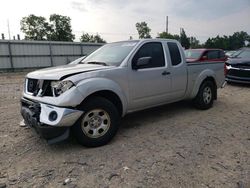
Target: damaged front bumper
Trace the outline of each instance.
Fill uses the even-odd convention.
[[[57,107],[52,105],[44,104],[39,102],[35,102],[25,98],[21,98],[21,113],[24,119],[25,124],[35,129],[38,134],[40,135],[50,143],[54,143],[59,142],[68,138],[69,137],[70,127],[75,124],[75,123],[83,113],[83,111],[76,110],[76,109]]]

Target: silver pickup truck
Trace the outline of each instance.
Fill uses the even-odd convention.
[[[68,65],[38,70],[30,73],[26,76],[23,94],[21,101],[21,113],[26,124],[32,127],[50,143],[54,143],[68,138],[71,130],[80,144],[89,147],[94,147],[103,145],[107,143],[113,138],[117,131],[122,117],[129,113],[165,104],[187,99],[192,100],[195,106],[200,109],[208,109],[213,106],[213,102],[217,97],[217,88],[222,87],[225,80],[223,70],[224,62],[208,63],[210,62],[194,63],[186,63],[183,49],[179,42],[174,40],[152,39],[146,40],[135,40],[111,43],[103,46],[85,58],[77,64]]]

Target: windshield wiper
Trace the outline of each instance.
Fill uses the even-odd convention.
[[[108,66],[105,62],[91,61],[90,62],[86,62],[86,64],[95,64],[99,65]]]

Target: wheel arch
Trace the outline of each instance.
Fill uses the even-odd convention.
[[[207,76],[209,77],[205,77],[207,78],[203,80],[200,86],[206,81],[211,81],[212,82],[214,86],[213,91],[214,100],[218,99],[217,98],[217,85],[215,80],[214,77],[210,76]]]
[[[85,104],[83,103],[91,97],[95,96],[99,96],[105,98],[111,102],[117,107],[119,112],[121,116],[125,116],[127,108],[127,104],[128,104],[126,95],[123,90],[121,86],[116,82],[110,79],[106,78],[91,78],[82,81],[77,84],[77,88],[78,90],[82,95],[82,99],[78,104],[77,108]]]
[[[215,73],[210,70],[205,70],[207,71],[202,72],[198,77],[195,82],[193,90],[191,94],[191,98],[195,98],[197,95],[202,84],[206,81],[211,81],[214,85],[213,93],[214,95],[214,99],[217,99],[217,88],[216,77]]]
[[[96,91],[87,96],[81,103],[78,107],[79,108],[84,105],[85,102],[94,97],[102,97],[108,100],[115,105],[118,111],[120,116],[123,116],[124,113],[124,109],[122,101],[118,95],[114,92],[110,90],[99,90],[101,91]]]

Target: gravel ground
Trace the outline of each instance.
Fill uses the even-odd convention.
[[[219,89],[218,98],[212,109],[205,111],[200,111],[193,108],[189,102],[180,102],[132,114],[125,117],[118,133],[111,143],[103,147],[89,149],[78,145],[73,138],[60,144],[49,145],[28,128],[20,127],[19,123],[22,119],[19,112],[19,100],[21,95],[24,73],[13,74],[7,74],[1,73],[0,79],[0,186],[15,187],[121,187],[194,187],[200,188],[205,187],[218,187],[232,188],[239,187],[250,187],[250,87],[245,85],[228,85],[223,89]]]

